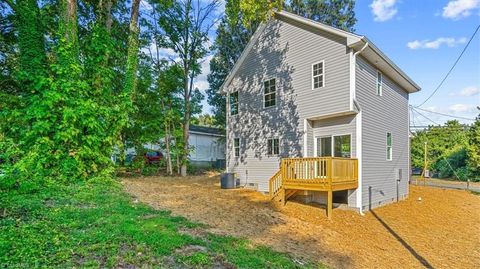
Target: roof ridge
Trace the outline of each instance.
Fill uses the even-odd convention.
[[[324,27],[331,29],[331,30],[343,32],[344,34],[351,35],[358,38],[362,38],[365,37],[365,36],[357,34],[353,32],[348,31],[340,28],[329,25],[322,22],[316,21],[312,19],[304,17],[294,13],[288,11],[282,10],[280,11],[275,11],[276,14],[285,15],[295,17],[298,19],[300,19],[308,21],[315,24],[318,24]]]

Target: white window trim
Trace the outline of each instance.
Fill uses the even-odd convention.
[[[234,117],[235,116],[239,115],[239,97],[238,90],[235,91],[228,94],[229,111],[229,115]],[[231,108],[232,104],[230,101],[231,101],[231,94],[235,93],[236,92],[237,94],[237,112],[236,114],[232,114],[231,112]]]
[[[236,158],[240,157],[241,141],[242,140],[238,137],[234,137],[233,142],[233,148],[234,158]],[[239,149],[238,151],[239,153],[237,157],[236,152],[235,140],[238,139],[238,149]]]
[[[389,146],[388,145],[388,134],[390,133],[391,138],[390,155],[389,157],[387,154],[386,159],[388,161],[392,161],[393,159],[393,134],[390,132],[386,132],[385,139],[386,139],[385,142],[386,149],[385,147],[386,152],[385,152],[386,154]]]
[[[325,80],[326,75],[325,60],[321,60],[323,61],[316,62],[311,65],[311,80],[312,90],[315,90],[326,87],[325,86],[325,84],[326,78]],[[322,76],[322,86],[318,88],[314,88],[314,65],[320,64],[321,62],[322,64],[323,69]],[[319,76],[318,74],[317,76]]]
[[[270,77],[268,78],[263,80],[262,83],[262,97],[263,109],[267,109],[271,108],[276,107],[278,102],[277,101],[277,94],[278,90],[277,79],[276,77]],[[265,105],[265,90],[264,86],[266,81],[268,81],[272,80],[273,78],[275,81],[275,105],[267,107]]]
[[[280,142],[280,138],[275,136],[276,137],[268,138],[267,141],[267,156],[279,156],[281,151]],[[272,154],[269,154],[268,152],[268,148],[269,142],[274,140],[277,139],[278,141],[278,152],[279,153],[275,154],[273,144],[272,145]]]
[[[383,73],[379,70],[377,70],[375,88],[375,92],[377,96],[383,96]],[[378,92],[378,86],[379,82],[378,79],[380,73],[380,89]]]

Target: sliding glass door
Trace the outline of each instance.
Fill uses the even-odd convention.
[[[316,147],[317,145],[316,154],[317,157],[328,157],[332,156],[337,157],[351,158],[351,135],[338,135],[332,136],[316,137]]]
[[[318,137],[317,140],[317,157],[325,157],[332,156],[332,146],[331,148],[332,141],[332,137],[330,136],[326,137]]]

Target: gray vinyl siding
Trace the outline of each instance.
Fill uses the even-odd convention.
[[[343,38],[314,29],[300,28],[292,22],[287,23],[279,20],[272,20],[267,25],[228,87],[227,92],[239,91],[239,114],[228,117],[227,168],[241,178],[241,184],[250,183],[257,184],[260,191],[268,191],[268,179],[279,169],[280,157],[298,157],[313,154],[313,126],[307,126],[308,137],[307,142],[309,148],[304,150],[304,119],[349,111],[350,107],[349,76],[349,55]],[[263,80],[276,78],[277,88],[277,103],[275,107],[263,108]],[[325,60],[325,84],[323,88],[312,90],[312,64]],[[280,138],[280,156],[267,156],[267,138]],[[234,157],[233,137],[241,137],[241,157]]]
[[[314,121],[313,124],[313,136],[315,140],[318,137],[332,136],[345,135],[351,135],[351,154],[352,158],[357,158],[356,131],[356,115],[346,115],[348,116],[343,116],[320,120]],[[349,191],[347,197],[349,207],[356,207],[356,192],[352,191]],[[325,199],[324,194],[320,194],[316,193],[315,196],[317,201],[323,203]]]
[[[364,208],[374,208],[380,205],[396,201],[397,195],[396,169],[402,169],[402,179],[399,186],[400,198],[406,197],[408,193],[409,157],[409,132],[408,94],[383,73],[383,96],[376,96],[376,86],[377,70],[360,56],[357,60],[356,73],[356,96],[361,108],[362,114],[362,171],[363,179],[362,199]],[[386,150],[386,132],[392,133],[393,159],[388,162]]]
[[[314,131],[314,137],[334,136],[343,135],[351,135],[351,152],[352,158],[356,158],[356,124],[355,115],[349,115],[347,116],[343,116],[326,119],[315,121],[313,125]]]

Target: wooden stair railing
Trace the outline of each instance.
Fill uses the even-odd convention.
[[[269,180],[269,193],[272,198],[273,198],[279,194],[281,192],[282,188],[282,183],[281,170],[278,170]]]

